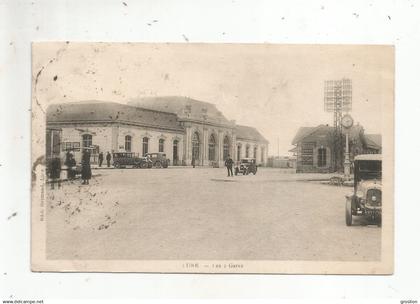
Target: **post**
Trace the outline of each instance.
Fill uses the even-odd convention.
[[[346,130],[346,142],[345,153],[344,170],[344,176],[346,180],[349,180],[350,178],[350,167],[349,150],[349,141],[348,137],[349,130]]]

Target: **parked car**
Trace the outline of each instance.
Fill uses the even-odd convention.
[[[381,226],[382,205],[382,166],[381,155],[376,154],[357,155],[354,160],[354,187],[352,195],[346,195],[346,209],[345,214],[347,227],[353,225],[353,216],[365,216],[368,220],[376,222],[376,223]]]
[[[256,160],[255,158],[242,158],[239,163],[236,164],[235,169],[235,175],[237,175],[240,173],[244,175],[249,175],[247,174],[253,173],[254,175],[257,173],[257,169]]]
[[[149,163],[149,169],[150,167],[163,168],[161,167],[166,168],[169,166],[169,159],[166,158],[166,154],[161,152],[157,152],[155,153],[148,153],[145,155],[147,159],[148,157]]]
[[[119,152],[117,153],[113,153],[113,166],[116,168],[125,168],[128,166],[135,168],[148,168],[149,161],[148,161],[146,157],[139,157],[138,153],[128,152]]]

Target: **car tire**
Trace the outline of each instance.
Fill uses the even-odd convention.
[[[160,162],[159,161],[155,163],[155,167],[157,168],[161,168],[162,166]]]
[[[345,214],[346,220],[346,225],[348,226],[352,226],[352,216],[353,218],[352,211],[352,201],[351,199],[347,199],[346,202]]]
[[[115,164],[114,162],[114,167],[118,169],[122,167],[121,166],[120,163],[116,162]]]
[[[148,167],[148,164],[144,162],[145,163],[141,163],[140,168],[144,168],[143,169]]]

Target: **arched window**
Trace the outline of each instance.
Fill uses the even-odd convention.
[[[257,146],[255,146],[254,148],[253,155],[253,159],[254,157],[256,161],[257,159]]]
[[[159,152],[164,152],[164,141],[165,143],[164,139],[159,139]]]
[[[250,147],[248,144],[246,147],[245,154],[245,158],[249,158],[249,151]]]
[[[82,137],[82,147],[88,147],[92,146],[92,135],[88,134],[84,134]]]
[[[142,143],[143,155],[146,155],[148,152],[148,148],[149,138],[145,137],[142,139]]]
[[[198,132],[195,132],[192,137],[192,158],[196,160],[196,161],[199,160],[200,152],[200,140]]]
[[[223,142],[223,160],[226,160],[229,154],[229,150],[230,146],[229,139],[226,135]]]
[[[238,162],[241,158],[241,146],[242,148],[241,144],[238,144],[237,147],[237,160]]]
[[[318,167],[325,167],[326,165],[326,148],[319,148],[318,151],[318,160],[317,158]]]
[[[131,152],[132,141],[132,137],[130,135],[126,135],[125,138],[125,151],[127,152]]]
[[[211,134],[210,138],[209,139],[209,144],[208,159],[211,161],[215,161],[216,159],[216,140],[214,134]]]

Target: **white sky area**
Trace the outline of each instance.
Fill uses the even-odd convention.
[[[333,113],[324,113],[324,80],[350,78],[353,83],[353,109],[351,113],[355,121],[364,126],[366,133],[381,133],[381,105],[387,100],[393,100],[394,48],[385,46],[280,45],[266,44],[193,44],[187,43],[173,44],[73,43],[40,43],[33,46],[33,78],[44,67],[39,77],[34,93],[42,105],[74,101],[95,100],[113,101],[123,103],[138,98],[152,96],[185,96],[212,103],[229,119],[234,119],[237,123],[256,127],[269,141],[269,155],[289,155],[288,150],[292,148],[291,142],[299,127],[333,123]]]

